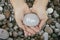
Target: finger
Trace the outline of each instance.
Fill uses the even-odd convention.
[[[23,15],[22,16],[23,12],[21,10],[20,13],[19,12],[15,11],[15,19],[19,27],[22,28],[23,30],[25,30],[25,28],[22,22]],[[20,17],[17,17],[20,16]],[[21,13],[21,14],[20,13]]]
[[[31,27],[31,29],[35,31],[36,34],[40,29],[36,26],[37,27]]]
[[[40,31],[41,29],[46,22],[46,20],[41,20],[40,24],[39,25]]]
[[[27,37],[28,36],[28,32],[24,31],[25,37]]]
[[[35,32],[30,28],[25,26],[27,32],[32,33],[30,34],[35,34]]]
[[[24,10],[26,14],[27,13],[30,13],[30,10],[28,6],[26,6]]]

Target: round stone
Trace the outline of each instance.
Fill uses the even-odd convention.
[[[53,32],[53,29],[48,25],[47,24],[44,30],[46,30],[44,31],[50,34],[54,33]]]
[[[5,19],[5,15],[1,14],[0,15],[0,20],[1,20]]]
[[[0,38],[3,39],[7,39],[9,37],[9,33],[5,30],[4,29],[0,29]]]
[[[48,33],[46,32],[43,34],[44,40],[48,40]]]
[[[3,9],[0,5],[0,11],[4,10]]]
[[[39,24],[39,18],[36,14],[30,13],[28,14],[27,14],[24,16],[23,23],[28,26],[32,26],[33,27]]]
[[[8,40],[13,40],[13,38],[8,38]]]
[[[51,14],[53,12],[53,8],[48,8],[47,11],[48,14]]]

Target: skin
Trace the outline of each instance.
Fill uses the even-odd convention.
[[[25,0],[10,0],[15,12],[15,19],[20,29],[21,28],[24,30],[25,36],[30,36],[35,34],[40,31],[42,27],[46,22],[48,18],[47,15],[46,11],[46,7],[48,2],[48,0],[44,0],[40,1],[41,0],[35,0],[34,4],[32,8],[27,7],[29,6],[23,1]],[[30,28],[23,24],[22,19],[23,21],[24,14],[28,13],[32,12],[31,11],[36,13],[39,17],[41,21],[38,27],[37,25],[35,28],[31,27]]]

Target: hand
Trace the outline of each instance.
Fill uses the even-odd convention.
[[[34,31],[26,26],[27,25],[24,25],[22,21],[23,21],[24,14],[31,12],[30,11],[30,10],[27,4],[24,2],[20,0],[19,1],[17,0],[10,0],[14,9],[15,15],[15,19],[19,27],[23,29],[26,36],[29,35],[28,33],[33,34],[35,34],[35,31]],[[26,34],[27,34],[28,35],[26,35]]]
[[[48,18],[47,15],[46,11],[46,7],[48,2],[46,4],[46,1],[44,5],[43,1],[39,2],[36,2],[30,10],[33,12],[34,12],[39,16],[40,20],[40,24],[34,28],[32,26],[31,29],[33,29],[36,33],[40,31],[43,26],[46,22]],[[41,4],[41,2],[42,2],[42,3]]]

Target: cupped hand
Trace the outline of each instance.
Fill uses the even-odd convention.
[[[23,29],[25,34],[25,36],[29,35],[29,32],[31,34],[35,34],[35,31],[34,31],[26,26],[26,25],[23,24],[23,18],[26,13],[30,13],[30,10],[27,4],[23,1],[19,0],[20,1],[16,0],[10,0],[12,5],[14,9],[15,15],[15,19],[19,27]]]
[[[29,9],[31,10],[31,11],[37,14],[40,20],[40,24],[34,28],[32,26],[31,29],[32,29],[37,33],[41,30],[43,26],[46,22],[48,18],[46,11],[46,7],[48,2],[45,2],[45,5],[43,2],[45,1],[41,1],[41,3],[39,2],[34,3],[33,7]],[[33,35],[33,34],[32,33],[32,35]]]

